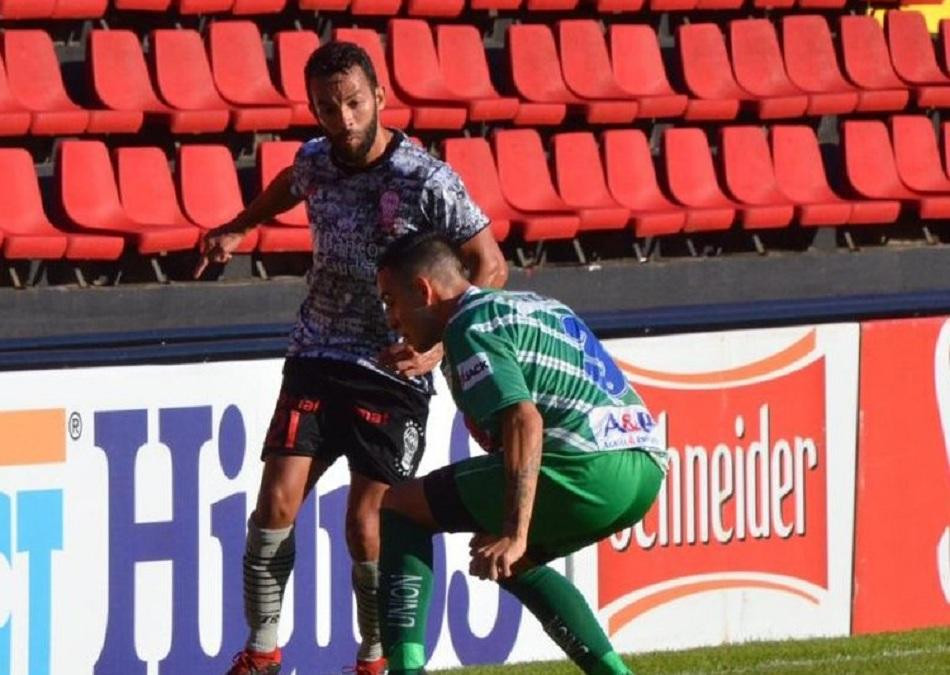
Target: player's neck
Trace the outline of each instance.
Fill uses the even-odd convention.
[[[450,285],[438,289],[439,301],[436,307],[436,312],[443,324],[446,324],[449,320],[456,312],[463,297],[468,290],[475,287],[465,279],[459,279],[458,281]]]

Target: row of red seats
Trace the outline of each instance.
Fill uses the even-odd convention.
[[[508,33],[511,74],[517,96],[502,96],[492,83],[481,35],[473,25],[444,25],[433,28],[420,19],[394,19],[389,25],[387,61],[380,34],[370,29],[335,29],[334,38],[360,43],[370,53],[388,97],[383,123],[400,128],[461,129],[467,122],[506,121],[529,126],[561,124],[570,110],[583,113],[589,123],[627,124],[635,118],[682,117],[692,120],[734,119],[743,106],[751,106],[762,119],[870,111],[896,111],[907,107],[912,92],[919,107],[950,107],[950,76],[939,66],[923,17],[917,12],[892,11],[886,15],[887,40],[879,24],[870,16],[844,16],[839,20],[844,71],[839,66],[829,26],[822,15],[795,15],[781,19],[782,47],[773,24],[765,18],[729,22],[730,57],[723,34],[715,24],[684,24],[677,29],[678,52],[689,95],[672,89],[664,66],[656,33],[648,25],[614,24],[606,38],[594,20],[558,21],[556,34],[545,24],[513,24]],[[206,45],[196,31],[160,29],[149,34],[151,72],[136,35],[130,31],[93,30],[88,41],[89,85],[104,108],[91,110],[80,107],[66,94],[51,38],[41,30],[7,30],[2,34],[3,58],[0,64],[0,135],[138,132],[147,114],[165,120],[173,133],[269,130],[316,123],[308,107],[302,66],[320,41],[311,31],[285,31],[274,35],[279,87],[272,82],[260,31],[251,21],[221,21],[210,24]],[[942,21],[941,32],[950,36],[950,22]]]
[[[0,134],[62,135],[88,133],[136,133],[142,126],[146,115],[164,120],[174,133],[219,132],[230,126],[235,130],[284,129],[293,123],[314,125],[315,121],[307,108],[303,74],[304,61],[317,46],[317,36],[309,32],[290,32],[277,35],[284,93],[279,93],[271,82],[260,34],[252,21],[214,23],[209,30],[207,54],[199,33],[189,30],[158,29],[150,34],[153,81],[137,36],[132,31],[93,30],[89,38],[87,61],[91,88],[104,107],[88,110],[76,104],[67,93],[50,35],[41,30],[7,30],[1,35],[3,58],[0,62]]]
[[[244,206],[234,160],[227,147],[215,145],[184,145],[179,148],[174,178],[163,150],[156,147],[121,147],[112,152],[100,141],[69,140],[57,146],[55,171],[63,222],[52,225],[45,212],[31,156],[24,148],[0,148],[0,236],[3,258],[15,259],[117,260],[127,245],[143,256],[194,249],[203,230],[229,222]],[[304,252],[312,250],[308,220],[302,204],[248,235],[237,252]],[[267,185],[279,171],[291,163],[299,142],[269,142],[260,145],[258,167],[261,183]]]
[[[895,222],[903,206],[913,207],[922,219],[950,218],[950,155],[942,159],[931,120],[923,116],[893,116],[888,126],[882,121],[849,120],[842,124],[843,171],[849,192],[843,195],[830,187],[817,139],[810,126],[776,125],[767,132],[755,126],[726,126],[719,131],[721,186],[705,132],[696,128],[667,128],[662,138],[663,188],[659,182],[647,138],[641,130],[627,129],[605,131],[601,148],[592,132],[572,132],[553,135],[553,178],[540,136],[532,129],[498,130],[489,141],[480,137],[445,140],[444,158],[459,172],[473,196],[491,218],[495,239],[505,240],[514,226],[526,242],[570,238],[583,232],[632,228],[638,238],[728,229],[738,220],[745,229],[780,228],[796,222],[803,226],[854,225]],[[102,142],[73,140],[58,145],[55,170],[63,222],[54,227],[45,214],[30,154],[24,149],[0,149],[0,225],[3,258],[14,259],[117,259],[127,243],[143,256],[194,248],[202,231],[229,221],[244,206],[232,155],[223,145],[186,145],[179,147],[174,177],[163,150],[153,147],[122,147],[110,152]],[[299,205],[247,237],[238,252],[306,252],[312,248],[304,205]],[[258,164],[261,187],[290,163],[300,143],[289,141],[261,143]]]
[[[638,129],[605,131],[602,152],[591,132],[556,133],[552,139],[553,177],[540,136],[532,129],[495,131],[490,144],[485,138],[450,139],[445,142],[445,159],[457,169],[474,197],[492,218],[497,238],[506,238],[510,225],[516,225],[525,241],[571,238],[584,231],[632,228],[638,237],[729,229],[737,220],[745,229],[780,228],[796,222],[803,226],[852,225],[896,222],[902,206],[915,207],[922,219],[950,218],[950,183],[931,122],[926,116],[893,116],[889,127],[882,121],[847,120],[842,124],[843,177],[849,193],[841,195],[830,187],[816,134],[805,125],[776,125],[767,132],[757,126],[727,126],[720,129],[718,173],[705,132],[697,128],[668,128],[662,137],[663,188],[658,180],[646,135]]]
[[[111,6],[117,10],[164,12],[175,10],[182,14],[204,14],[227,13],[242,15],[277,13],[289,6],[305,11],[347,11],[354,15],[396,16],[403,10],[410,16],[439,17],[458,17],[467,9],[478,11],[490,10],[513,11],[574,11],[580,6],[581,0],[464,0],[405,0],[362,0],[113,0]],[[110,6],[109,0],[0,0],[0,19],[74,19],[103,17]],[[714,9],[738,9],[747,4],[746,0],[584,0],[599,12],[610,13],[639,11],[646,7],[654,12]],[[752,6],[759,8],[787,8],[797,6],[804,8],[842,8],[847,0],[752,0]],[[912,0],[916,4],[930,2],[939,4],[940,0]],[[890,0],[894,3],[908,4],[911,0]]]

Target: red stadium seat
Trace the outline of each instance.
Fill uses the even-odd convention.
[[[790,81],[786,72],[776,32],[772,22],[766,19],[732,20],[729,25],[732,60],[737,83],[757,98],[758,116],[763,119],[803,116],[808,105],[808,96]]]
[[[67,140],[58,147],[56,168],[64,213],[75,226],[82,229],[122,235],[134,243],[139,253],[145,255],[195,248],[200,230],[190,225],[160,225],[151,220],[143,222],[133,220],[124,210],[120,202],[115,173],[106,146],[98,141]]]
[[[168,11],[172,4],[172,0],[113,0],[114,7],[118,10],[156,11],[161,12]]]
[[[375,30],[354,28],[348,29],[339,28],[334,30],[334,40],[352,42],[362,47],[368,54],[374,67],[379,84],[386,90],[386,105],[381,114],[381,120],[386,126],[404,129],[408,127],[412,118],[412,109],[399,97],[391,83],[390,72],[380,36]]]
[[[350,11],[353,15],[377,15],[394,16],[399,13],[402,0],[351,0]]]
[[[898,78],[893,68],[882,27],[874,17],[866,15],[848,15],[840,17],[840,34],[841,46],[844,58],[844,70],[850,80],[861,89],[859,95],[858,110],[865,111],[900,110],[906,107],[909,97],[909,91],[906,84]]]
[[[854,111],[858,104],[858,90],[845,80],[839,67],[829,28],[824,17],[816,15],[790,15],[782,19],[782,39],[786,68],[791,81],[810,95],[807,113],[811,115],[842,114]]]
[[[202,123],[201,112],[175,110],[171,108],[158,99],[153,87],[139,40],[133,32],[124,30],[92,30],[88,43],[89,55],[88,62],[91,67],[93,88],[97,96],[107,108],[125,111],[143,111],[146,116],[159,116],[167,120],[173,133],[182,133],[218,130]]]
[[[950,196],[930,196],[911,190],[901,180],[898,174],[893,148],[884,122],[877,120],[848,120],[843,123],[842,144],[844,148],[845,172],[849,182],[856,192],[866,198],[895,200],[914,205],[923,219],[940,219],[950,217]]]
[[[613,198],[621,205],[630,210],[636,235],[641,238],[677,233],[683,229],[686,219],[686,211],[666,198],[659,188],[648,142],[643,132],[636,129],[608,130],[604,135],[604,151],[608,185]]]
[[[750,98],[749,94],[737,84],[734,78],[723,35],[717,26],[711,23],[681,24],[677,30],[677,39],[685,83],[693,96],[688,102],[685,117],[692,120],[733,119],[738,114],[741,101]]]
[[[604,230],[625,228],[630,220],[630,211],[616,202],[607,187],[604,170],[597,143],[592,132],[557,133],[553,138],[558,193],[570,207],[591,215],[581,216],[584,229]]]
[[[520,103],[517,98],[501,97],[492,83],[482,40],[477,28],[467,25],[441,24],[436,29],[436,41],[441,69],[446,85],[453,91],[463,96],[467,101],[469,117],[472,121],[513,119],[517,115]]]
[[[177,170],[179,193],[184,211],[190,221],[205,229],[211,229],[230,222],[244,207],[234,160],[227,147],[218,145],[183,145],[178,148]],[[259,237],[259,229],[247,234],[237,249],[236,253],[249,253],[256,248]]]
[[[847,0],[798,0],[798,7],[805,9],[839,9],[844,7]]]
[[[786,226],[791,222],[795,211],[793,204],[780,190],[776,181],[770,149],[763,128],[755,126],[731,126],[720,129],[722,161],[726,186],[731,195],[743,205],[743,224],[747,229],[761,227],[769,228]]]
[[[0,19],[8,20],[27,19],[42,19],[51,17],[55,8],[57,0],[0,0]]]
[[[926,193],[950,193],[950,179],[942,166],[937,135],[931,120],[925,115],[896,115],[891,118],[890,125],[897,171],[902,181],[914,191]]]
[[[26,150],[19,148],[2,148],[0,152],[0,174],[5,178],[0,183],[0,231],[4,232],[3,256],[12,259],[53,259],[63,257],[74,260],[115,260],[121,255],[124,245],[124,239],[118,236],[85,234],[60,231],[50,223],[44,211],[41,195],[31,156]]]
[[[63,257],[67,247],[67,236],[54,229],[45,216],[31,156],[24,148],[1,148],[0,153],[0,171],[5,178],[0,183],[0,252],[5,259],[57,259]]]
[[[757,8],[773,9],[776,8],[789,8],[795,6],[795,0],[753,0],[753,6]]]
[[[596,8],[599,13],[606,13],[633,12],[641,9],[645,0],[596,0]]]
[[[685,112],[688,98],[674,91],[669,84],[656,33],[649,25],[615,24],[610,27],[610,51],[614,76],[618,84],[623,90],[636,97],[639,105],[638,117],[645,118],[682,116]]]
[[[181,211],[171,171],[164,151],[157,147],[121,147],[114,151],[120,199],[124,211],[135,221],[177,226],[194,227]]]
[[[671,11],[683,11],[695,9],[697,5],[697,0],[650,0],[649,5],[650,11],[655,13]]]
[[[565,212],[580,217],[580,230],[610,229],[616,216],[615,209],[574,207],[567,203],[555,190],[539,134],[535,129],[518,129],[514,130],[499,130],[494,133],[493,139],[501,187],[506,200],[517,209],[527,212]]]
[[[488,141],[481,137],[447,139],[444,143],[444,158],[459,174],[472,197],[491,219],[492,230],[497,242],[506,239],[511,225],[517,225],[524,240],[530,242],[558,239],[568,239],[576,236],[580,223],[576,215],[563,212],[546,213],[526,213],[511,206],[502,193],[499,176]]]
[[[231,10],[234,0],[178,0],[179,12],[183,14],[206,14],[228,12]]]
[[[565,84],[579,97],[591,100],[614,100],[616,107],[626,103],[627,109],[625,116],[630,122],[637,116],[638,104],[632,100],[633,96],[622,88],[614,78],[605,40],[599,24],[593,20],[560,20],[557,25],[562,68]]]
[[[256,25],[250,21],[218,21],[211,24],[208,36],[208,46],[215,85],[224,99],[236,108],[235,129],[242,130],[271,129],[286,129],[290,124],[292,112],[290,102],[276,90],[271,80],[260,33]],[[240,121],[243,115],[247,120],[246,125]]]
[[[200,36],[195,31],[160,29],[151,32],[151,57],[153,61],[158,91],[166,103],[180,113],[178,133],[220,132],[227,128],[230,118],[230,109],[215,88],[210,68]]]
[[[287,0],[235,0],[232,9],[232,13],[236,15],[246,15],[276,13],[282,11],[287,3]]]
[[[295,156],[301,145],[299,141],[269,141],[260,144],[258,150],[258,167],[260,175],[260,184],[262,191],[270,184],[280,171],[293,164]],[[309,227],[309,220],[304,202],[300,203],[292,209],[275,216],[275,221],[281,225],[297,227]]]
[[[318,124],[309,106],[309,97],[304,72],[306,63],[310,56],[319,46],[319,37],[311,31],[302,30],[298,31],[280,31],[275,34],[276,57],[281,89],[292,106],[291,124],[304,126]]]
[[[97,97],[107,108],[132,114],[137,114],[140,118],[146,113],[158,115],[170,120],[172,130],[176,131],[176,120],[172,110],[158,99],[153,89],[140,43],[133,32],[125,30],[96,30],[91,31],[87,44],[87,63],[90,67],[93,89]]]
[[[520,8],[523,0],[469,0],[470,9],[475,10],[516,10]]]
[[[443,77],[431,30],[427,22],[419,19],[392,19],[389,24],[389,45],[394,81],[400,92],[413,106],[413,126],[418,129],[462,129],[467,119],[467,107],[459,94],[449,89]]]
[[[32,112],[31,133],[41,135],[79,134],[85,131],[89,123],[89,113],[74,103],[66,93],[59,65],[50,36],[42,30],[7,30],[2,34],[4,58],[11,95],[22,107]]]
[[[0,136],[19,136],[27,133],[31,123],[31,115],[13,96],[10,90],[5,68],[2,59],[0,59]]]
[[[97,18],[102,17],[105,13],[108,4],[108,0],[57,0],[51,18],[60,19]]]
[[[525,9],[532,11],[566,11],[573,10],[577,7],[579,0],[526,0]]]
[[[843,199],[833,192],[828,184],[817,139],[811,127],[802,126],[774,126],[771,131],[771,148],[776,182],[781,192],[799,207],[799,223],[804,226],[842,225],[852,221],[852,203]],[[900,207],[896,202],[885,208],[884,219],[893,212],[891,220],[896,219]]]
[[[673,197],[688,208],[685,230],[691,232],[729,229],[734,221],[739,205],[725,196],[718,185],[706,136],[700,128],[669,128],[664,133],[663,139],[667,178]]]
[[[345,11],[350,6],[350,0],[299,0],[299,7],[303,10],[330,11]]]
[[[439,17],[456,17],[461,14],[465,6],[465,0],[408,0],[407,11],[410,16]]]
[[[733,10],[741,8],[745,2],[745,0],[697,0],[695,9],[700,10]]]
[[[891,60],[898,77],[917,88],[917,104],[922,107],[950,107],[950,78],[938,67],[933,43],[924,18],[919,12],[906,10],[890,10],[886,13],[885,28],[890,49]]]
[[[625,123],[630,121],[630,103],[625,101],[584,101],[571,92],[564,81],[554,37],[549,27],[543,24],[517,24],[510,27],[508,33],[508,42],[512,76],[515,87],[523,100],[515,124],[536,125],[559,124],[564,118],[568,104],[583,107],[589,123]]]
[[[342,12],[349,8],[350,4],[350,0],[300,0],[300,9],[310,9],[318,11],[333,12]]]
[[[292,252],[311,252],[313,247],[309,220],[304,202],[289,210],[274,217],[274,224],[265,224],[259,228],[258,250],[267,253]],[[279,172],[292,164],[300,143],[296,141],[274,141],[261,143],[258,148],[258,165],[261,189],[265,189]]]

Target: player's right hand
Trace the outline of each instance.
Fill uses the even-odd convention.
[[[226,263],[231,259],[233,251],[237,249],[245,236],[245,232],[238,229],[231,223],[207,232],[201,239],[199,243],[199,250],[200,256],[193,274],[195,279],[199,279],[209,263]]]

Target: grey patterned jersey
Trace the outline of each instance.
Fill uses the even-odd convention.
[[[322,357],[354,362],[388,375],[376,362],[379,352],[398,338],[388,327],[376,286],[377,258],[391,241],[408,232],[434,228],[459,245],[486,227],[489,220],[471,199],[457,174],[446,164],[433,157],[396,130],[384,154],[368,167],[353,171],[334,162],[329,141],[322,137],[303,143],[294,161],[292,191],[305,199],[315,245],[308,294],[291,335],[289,355]],[[412,381],[417,388],[430,390],[429,378]]]

